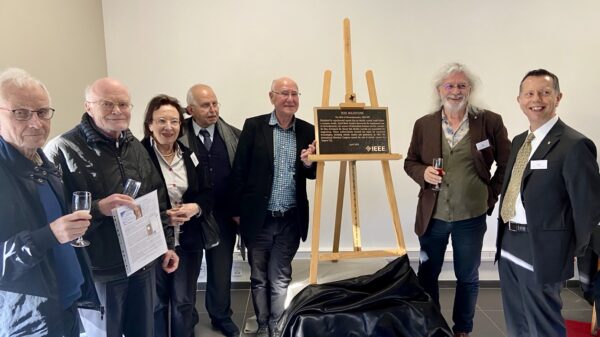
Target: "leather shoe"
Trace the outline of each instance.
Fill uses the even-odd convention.
[[[469,334],[464,332],[460,332],[458,333],[454,333],[454,337],[469,337]]]
[[[211,321],[212,327],[220,331],[224,336],[229,337],[237,337],[240,335],[240,331],[237,325],[229,318],[226,319],[218,321]]]
[[[260,326],[257,331],[255,337],[271,337],[268,326],[264,325],[266,326]]]

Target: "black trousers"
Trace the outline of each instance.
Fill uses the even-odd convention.
[[[105,309],[104,317],[98,310],[80,309],[80,316],[86,332],[87,337],[132,337],[146,337],[153,336],[153,313],[156,282],[154,264],[150,267],[145,267],[127,278],[106,282],[94,282],[101,304]]]
[[[561,314],[562,302],[560,295],[563,283],[540,284],[536,282],[534,273],[510,261],[501,258],[498,263],[502,300],[508,336],[513,337],[566,337],[565,323]]]
[[[209,250],[205,250],[206,259],[207,277],[205,306],[212,321],[215,322],[230,318],[232,314],[231,305],[231,273],[233,261],[233,254],[236,237],[236,224],[232,221],[231,217],[222,212],[216,210],[214,214],[216,219],[220,226],[220,241],[219,245]]]
[[[261,232],[257,236],[248,251],[249,262],[251,269],[251,290],[254,308],[259,326],[269,325],[272,329],[283,313],[288,287],[291,281],[292,271],[291,263],[299,247],[300,239],[296,216],[293,214],[285,217],[275,218],[267,216]]]
[[[197,285],[197,280],[200,272],[202,260],[202,251],[192,252],[187,252],[181,251],[177,246],[176,251],[179,257],[179,266],[175,272],[168,274],[161,268],[156,268],[156,286],[157,299],[154,311],[154,337],[161,337],[178,336],[185,337],[194,337],[194,327],[198,321],[198,315],[195,308]],[[169,312],[171,318],[169,322]]]

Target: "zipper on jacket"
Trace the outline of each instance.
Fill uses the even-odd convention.
[[[116,157],[117,162],[121,176],[122,183],[123,187],[125,185],[126,177],[123,166],[123,163],[121,159],[121,156],[117,154]]]
[[[125,172],[123,167],[123,163],[120,155],[121,151],[119,143],[119,142],[118,138],[115,142],[115,149],[114,154],[117,161],[118,167],[120,172],[122,184],[123,186],[125,185],[126,177]]]

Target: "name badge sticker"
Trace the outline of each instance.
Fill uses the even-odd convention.
[[[490,147],[490,143],[488,139],[485,140],[478,143],[476,143],[476,149],[480,151],[489,147]]]
[[[547,169],[547,160],[532,160],[530,166],[530,167],[532,170]]]
[[[199,164],[199,162],[195,154],[195,153],[192,152],[191,156],[190,157],[194,165],[194,167],[197,167]]]

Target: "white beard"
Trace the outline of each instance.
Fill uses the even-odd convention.
[[[466,106],[467,102],[466,98],[462,98],[464,99],[459,103],[454,103],[447,100],[446,99],[443,103],[444,111],[448,113],[455,113],[464,110]]]

